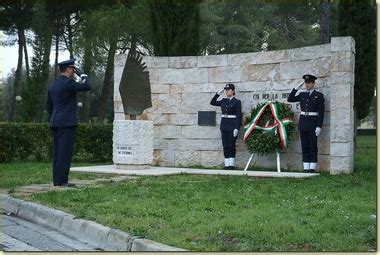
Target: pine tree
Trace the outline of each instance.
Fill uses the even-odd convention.
[[[338,9],[339,11],[338,32],[340,36],[352,36],[355,41],[356,52],[355,59],[355,77],[354,100],[354,107],[355,107],[358,121],[364,118],[368,115],[376,84],[376,3],[372,0],[349,0],[345,1],[340,1]]]
[[[148,2],[149,4],[149,10],[151,22],[151,36],[154,49],[154,54],[157,56],[184,56],[199,55],[200,50],[199,43],[199,37],[200,17],[199,6],[200,0],[152,0]]]

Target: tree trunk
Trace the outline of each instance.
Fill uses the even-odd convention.
[[[54,26],[50,25],[48,26],[47,27],[47,31],[45,35],[43,35],[43,51],[41,72],[42,76],[41,82],[42,82],[40,90],[43,95],[46,95],[42,98],[44,98],[40,104],[39,108],[37,112],[36,120],[40,122],[42,122],[44,117],[43,111],[44,113],[48,84],[49,86],[50,64],[50,56],[53,37]],[[51,24],[54,22],[51,20],[49,20],[49,24]]]
[[[42,68],[43,73],[44,81],[43,81],[46,86],[45,86],[47,89],[50,72],[50,57],[52,42],[53,37],[52,30],[49,31],[51,32],[47,34],[45,38],[44,44],[44,48],[43,63],[43,70]]]
[[[66,18],[66,22],[68,33],[68,43],[67,48],[70,54],[70,58],[73,58],[73,33],[72,31],[71,18],[69,13],[68,16]]]
[[[24,29],[19,28],[18,31],[18,46],[19,44],[18,51],[18,61],[17,68],[15,74],[15,79],[13,89],[13,95],[11,101],[12,99],[10,118],[11,122],[16,120],[17,112],[17,106],[18,102],[15,100],[16,96],[19,96],[21,91],[21,75],[22,71],[23,53],[23,49],[25,42],[25,38],[23,37],[24,33]]]
[[[55,76],[57,78],[59,76],[60,72],[58,65],[59,48],[59,30],[58,19],[57,22],[56,26],[55,43],[55,60],[54,64]]]
[[[107,111],[108,100],[113,81],[114,63],[114,58],[116,51],[117,41],[113,37],[110,41],[110,48],[108,52],[107,63],[104,79],[103,84],[102,90],[99,102],[98,109],[98,120],[99,122],[103,122]]]
[[[27,83],[30,84],[30,69],[28,53],[26,40],[25,35],[25,30],[23,34],[24,42],[25,42],[24,45],[24,51],[25,61],[25,65],[26,73]]]
[[[356,151],[357,145],[357,131],[360,124],[360,120],[358,119],[357,118],[357,111],[355,107],[354,108],[354,128],[353,126],[354,130],[354,156]]]
[[[331,6],[331,1],[329,0],[322,0],[321,3],[321,12],[319,21],[320,25],[320,43],[322,44],[326,44],[330,42],[330,26]]]
[[[84,92],[82,96],[81,122],[88,123],[90,118],[90,111],[91,97],[91,93],[89,90],[88,92]],[[84,54],[84,58],[83,71],[84,73],[89,75],[90,77],[92,66],[92,44],[88,39],[85,44]]]

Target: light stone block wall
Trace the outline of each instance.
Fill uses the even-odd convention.
[[[245,116],[260,102],[265,100],[263,94],[277,95],[279,101],[286,102],[286,97],[295,86],[301,82],[303,74],[310,73],[317,76],[316,89],[325,95],[325,117],[321,135],[318,140],[319,150],[319,170],[329,171],[333,174],[353,171],[353,123],[354,119],[353,108],[355,45],[352,37],[334,37],[330,44],[276,51],[221,55],[174,57],[144,57],[150,74],[152,97],[152,107],[146,110],[147,117],[154,122],[153,146],[154,150],[154,164],[165,166],[191,166],[200,165],[210,167],[223,166],[223,154],[219,128],[221,111],[219,107],[210,106],[210,99],[228,82],[234,83],[236,88],[236,97],[242,101],[242,110]],[[302,158],[299,134],[297,130],[289,146],[281,155],[281,166],[288,170],[302,170]],[[127,55],[118,55],[115,60],[115,84],[114,89],[115,119],[124,119],[123,108],[118,88]],[[217,111],[217,126],[197,126],[197,111]],[[238,167],[244,167],[250,156],[242,140],[242,127],[238,135],[236,162]],[[254,156],[251,165],[263,167],[276,167],[275,154],[266,156]],[[295,123],[298,124],[300,109],[296,102],[292,106],[295,113]]]

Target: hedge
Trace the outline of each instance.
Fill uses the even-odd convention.
[[[25,160],[33,159],[38,161],[51,160],[52,156],[52,147],[51,132],[48,124],[38,123],[0,123],[0,162],[7,162],[18,159]],[[76,141],[74,155],[86,158],[86,160],[96,162],[108,162],[112,160],[112,124],[80,124],[77,129],[77,139]]]

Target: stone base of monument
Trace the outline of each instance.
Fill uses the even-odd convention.
[[[151,165],[145,164],[147,165],[142,165],[126,164],[116,164],[115,163],[116,169],[125,170],[135,170],[146,169],[150,169]]]
[[[69,171],[77,172],[100,173],[115,174],[135,176],[164,176],[184,174],[199,175],[215,175],[238,176],[243,176],[262,177],[279,178],[305,178],[316,177],[320,175],[319,173],[288,172],[266,171],[253,171],[231,170],[202,169],[186,168],[164,167],[154,167],[152,166],[148,169],[133,169],[129,170],[123,169],[124,170],[117,169],[115,165],[101,165],[99,166],[73,167]]]
[[[153,159],[153,122],[145,120],[115,120],[113,124],[113,161],[117,169],[123,169],[127,170],[132,169],[149,169]]]

